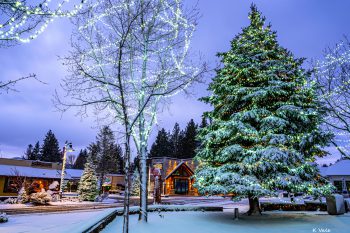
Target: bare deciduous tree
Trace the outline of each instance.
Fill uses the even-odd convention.
[[[198,16],[196,8],[186,12],[180,0],[106,0],[98,3],[88,2],[90,11],[79,16],[75,22],[77,30],[73,37],[72,45],[73,49],[70,54],[65,60],[71,75],[65,78],[62,87],[66,94],[70,97],[70,101],[63,101],[56,95],[56,102],[59,109],[65,112],[72,107],[79,107],[79,114],[83,116],[89,113],[90,106],[103,120],[118,124],[123,130],[125,146],[125,179],[124,232],[128,232],[128,224],[130,160],[130,139],[133,138],[141,161],[141,206],[140,217],[143,221],[147,221],[147,174],[146,165],[148,137],[156,121],[156,117],[159,110],[166,98],[185,90],[192,83],[199,80],[206,69],[205,64],[195,63],[191,60],[190,43]]]
[[[334,132],[335,136],[332,141],[333,145],[336,147],[343,157],[349,157],[350,153],[349,149],[350,149],[349,139],[350,133],[350,42],[346,37],[338,43],[335,47],[328,47],[324,52],[324,59],[315,63],[315,80],[319,87],[318,89],[320,98],[327,108],[328,116],[324,121],[325,123],[325,127]]]

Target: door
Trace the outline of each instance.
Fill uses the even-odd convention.
[[[175,194],[184,194],[182,195],[188,194],[188,179],[176,179],[174,180],[175,184]]]

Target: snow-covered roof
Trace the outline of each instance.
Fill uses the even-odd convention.
[[[31,167],[22,166],[6,165],[1,164],[0,167],[0,176],[17,176],[17,175],[25,177],[46,178],[60,178],[61,176],[61,170],[52,169],[48,169]],[[68,179],[76,179],[81,177],[83,170],[75,169],[66,169],[65,172],[65,178]]]
[[[343,159],[336,162],[336,163],[328,167],[324,168],[325,167],[320,167],[320,174],[324,176],[342,176],[347,175],[345,176],[350,176],[350,160],[346,159]]]

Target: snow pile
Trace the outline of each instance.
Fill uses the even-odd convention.
[[[36,205],[46,205],[53,200],[50,194],[43,189],[42,188],[41,192],[31,194],[30,199],[31,202]]]
[[[17,202],[17,198],[6,198],[8,199],[4,200],[4,204],[17,204],[18,200]]]
[[[49,189],[52,190],[56,189],[59,185],[59,182],[58,181],[54,181],[49,185]]]

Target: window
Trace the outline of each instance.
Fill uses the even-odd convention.
[[[342,181],[339,180],[335,180],[333,183],[336,188],[337,192],[342,192]]]
[[[19,189],[20,188],[16,179],[16,177],[6,177],[4,187],[4,192],[7,193],[17,193]]]

